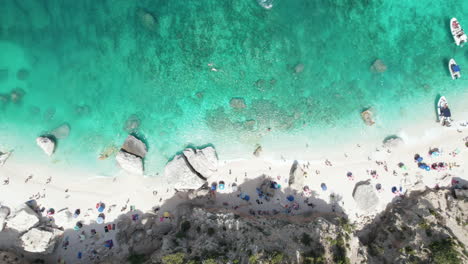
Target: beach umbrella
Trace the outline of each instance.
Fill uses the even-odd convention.
[[[216,191],[217,187],[217,183],[213,182],[211,186],[211,190],[214,191]]]
[[[104,222],[104,218],[102,217],[98,217],[96,220],[96,221],[98,224],[102,224]]]
[[[325,191],[327,190],[327,187],[325,183],[322,183],[321,186],[322,190]]]
[[[105,240],[104,246],[110,248],[114,247],[113,246],[113,240],[107,240],[106,242]]]
[[[55,212],[56,211],[52,208],[50,208],[49,210],[48,208],[47,215],[49,215],[49,216],[54,214]]]
[[[105,204],[101,202],[100,202],[96,204],[96,209],[97,207],[98,212],[103,212],[105,208]]]
[[[167,217],[166,218],[170,217],[170,213],[166,211],[166,212],[163,213],[163,217]]]
[[[287,195],[287,200],[291,202],[294,201],[294,196],[293,195],[289,195],[288,197]]]
[[[73,217],[76,218],[80,215],[80,209],[76,209],[74,213]]]
[[[220,190],[224,190],[225,186],[225,182],[224,181],[220,181],[219,184],[219,188]]]

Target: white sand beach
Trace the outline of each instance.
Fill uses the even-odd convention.
[[[387,204],[414,190],[448,186],[452,185],[452,179],[457,178],[468,180],[466,169],[468,162],[468,147],[464,146],[468,138],[468,127],[463,126],[465,121],[458,117],[451,127],[442,127],[433,121],[421,122],[398,135],[403,141],[391,147],[384,147],[381,142],[353,142],[341,149],[316,150],[313,154],[305,154],[303,159],[297,160],[299,165],[298,170],[304,172],[302,180],[296,178],[296,183],[288,187],[289,176],[294,159],[271,160],[264,158],[264,154],[243,159],[219,161],[217,172],[209,178],[210,183],[224,181],[226,187],[217,193],[231,193],[233,182],[242,188],[233,194],[212,199],[208,207],[223,208],[235,211],[242,215],[263,214],[269,217],[288,217],[310,211],[317,213],[331,213],[337,207],[341,208],[351,221],[359,225],[364,223],[385,208]],[[54,208],[56,213],[66,209],[72,213],[78,208],[82,213],[76,218],[64,225],[64,229],[72,229],[77,221],[83,221],[86,238],[80,240],[79,233],[66,239],[70,242],[67,249],[59,245],[51,260],[63,259],[73,263],[79,251],[86,255],[95,248],[103,248],[104,241],[115,238],[116,230],[104,232],[104,226],[112,223],[120,214],[129,213],[154,212],[161,215],[166,211],[172,213],[177,204],[185,201],[186,195],[175,195],[178,184],[162,174],[151,177],[130,175],[122,171],[112,177],[94,175],[82,172],[75,168],[66,171],[57,169],[47,164],[37,164],[32,161],[26,164],[17,162],[13,154],[4,166],[0,168],[0,204],[13,208],[32,199],[36,200],[40,208],[45,207],[44,217],[48,208]],[[363,210],[356,203],[353,197],[354,184],[363,181],[369,181],[372,186],[381,185],[381,190],[376,191],[377,197],[376,206],[369,211]],[[263,178],[262,174],[281,185],[281,190],[270,202],[258,201],[256,190]],[[427,171],[418,167],[414,159],[414,154],[419,154],[428,165],[443,162],[445,168]],[[99,202],[105,203],[105,223],[99,225],[95,223],[98,213],[95,205]],[[285,198],[289,195],[293,195],[299,208],[287,211],[285,205],[292,206],[290,202]],[[305,201],[303,186],[308,186],[312,195]],[[249,202],[242,200],[238,196],[241,192],[251,197]],[[438,148],[438,155],[428,155],[430,148]],[[392,193],[392,187],[401,188],[401,195]],[[90,238],[90,231],[95,228],[99,236]],[[457,110],[457,116],[468,116],[467,112]],[[0,236],[0,243],[7,245],[8,239]],[[268,146],[263,146],[263,151],[268,154]],[[118,244],[114,244],[115,250],[120,253]],[[326,190],[322,190],[321,183],[326,184]],[[348,172],[352,172],[352,178],[347,177]],[[161,207],[157,213],[152,209]],[[333,193],[335,199],[330,198]]]

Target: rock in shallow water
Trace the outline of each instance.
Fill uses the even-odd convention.
[[[19,69],[16,76],[18,80],[20,80],[24,81],[28,79],[30,74],[28,70],[23,68],[21,69]]]
[[[12,102],[15,103],[19,103],[21,101],[25,94],[25,92],[24,90],[20,88],[17,88],[12,91],[11,90],[10,97]]]
[[[141,123],[141,121],[138,117],[138,116],[133,114],[127,119],[125,123],[124,130],[129,133],[135,132],[139,127]]]
[[[371,71],[381,73],[386,71],[387,70],[387,66],[384,64],[382,60],[378,59],[372,64],[371,69]]]
[[[370,110],[366,110],[361,113],[361,116],[365,123],[370,126],[376,123],[374,121],[373,118],[373,114]]]
[[[304,68],[304,64],[300,64],[302,63],[298,64],[294,67],[294,70],[297,75],[298,74],[303,72]]]
[[[270,9],[273,7],[273,2],[275,1],[271,0],[257,0],[258,4],[265,9],[269,10]]]
[[[63,139],[68,137],[70,132],[70,127],[69,125],[65,123],[51,131],[51,133],[55,138],[59,139]]]
[[[142,141],[131,135],[129,135],[126,139],[122,147],[123,150],[127,152],[137,156],[143,158],[145,157],[147,152],[147,148],[145,144]]]
[[[43,136],[36,138],[36,142],[39,147],[49,156],[50,156],[54,153],[55,147],[55,141],[48,137]]]
[[[145,10],[141,9],[140,8],[137,12],[137,16],[139,21],[142,26],[148,30],[152,31],[156,29],[157,23],[155,16],[149,12]]]

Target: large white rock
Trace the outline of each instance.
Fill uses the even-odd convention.
[[[16,209],[14,213],[13,213],[7,218],[6,225],[7,228],[16,230],[20,233],[27,231],[27,230],[38,225],[40,220],[39,219],[38,215],[32,209],[26,205],[22,205],[22,206]]]
[[[0,232],[3,231],[3,227],[4,229],[6,219],[10,213],[10,209],[9,208],[4,206],[0,206]]]
[[[360,182],[356,183],[353,193],[353,197],[356,203],[359,208],[360,209],[365,212],[372,212],[376,207],[379,202],[379,199],[376,194],[372,185],[369,181],[364,181],[366,182]]]
[[[34,253],[51,254],[54,250],[56,238],[63,233],[59,230],[55,229],[47,230],[42,230],[37,228],[33,228],[20,237],[21,246],[25,251]]]
[[[193,168],[196,171],[204,177],[208,179],[211,176],[217,171],[218,167],[218,159],[216,154],[216,150],[213,147],[209,146],[202,149],[191,149],[189,148],[184,150],[183,153],[187,160]]]
[[[10,157],[11,153],[12,152],[8,152],[4,153],[0,152],[0,166],[3,166],[8,158]]]
[[[142,141],[131,135],[129,135],[126,139],[122,147],[122,149],[129,153],[133,154],[139,157],[143,158],[146,156],[147,150],[146,146]]]
[[[197,189],[201,187],[205,182],[204,180],[199,177],[195,172],[193,172],[185,160],[184,155],[178,155],[166,165],[164,173],[165,177],[173,184],[175,188],[182,189]]]
[[[45,137],[41,136],[43,137],[38,137],[36,140],[37,145],[49,156],[50,156],[54,153],[55,147],[55,142],[51,139],[47,137]]]
[[[126,152],[121,150],[116,156],[116,160],[121,168],[129,173],[142,175],[144,170],[143,167],[143,162],[141,158],[135,155]]]
[[[72,224],[73,217],[72,213],[67,209],[56,213],[55,213],[54,217],[53,215],[55,225],[59,227],[66,227],[70,225],[71,222]]]

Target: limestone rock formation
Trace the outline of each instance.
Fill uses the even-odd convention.
[[[166,165],[164,172],[165,177],[179,189],[197,189],[203,185],[206,181],[198,176],[196,172],[193,170],[187,162],[185,157],[182,155],[178,155]]]
[[[6,219],[9,215],[10,213],[10,209],[8,207],[4,206],[0,206],[0,232],[3,231],[5,224]]]
[[[73,219],[73,216],[71,212],[67,209],[57,212],[53,217],[55,226],[62,227],[68,226],[72,221]]]
[[[209,146],[202,149],[194,149],[188,148],[183,151],[183,154],[188,162],[194,170],[200,174],[207,180],[213,173],[217,172],[218,166],[218,160],[217,156],[216,151],[213,147]]]
[[[146,156],[147,151],[147,147],[146,146],[142,141],[131,135],[129,135],[126,139],[122,147],[122,149],[126,152],[142,158]]]
[[[245,100],[243,98],[239,98],[235,97],[236,98],[231,98],[230,102],[230,106],[235,109],[242,109],[246,108]]]
[[[387,70],[387,66],[384,64],[382,60],[378,59],[372,64],[371,69],[371,71],[374,72],[381,73],[386,71]]]
[[[54,140],[50,138],[45,136],[41,136],[41,137],[36,138],[36,142],[39,147],[49,156],[50,156],[54,153],[55,149],[55,142]]]
[[[12,152],[8,152],[4,153],[0,152],[0,167],[4,165],[8,158],[10,157],[11,153]]]
[[[118,152],[116,156],[116,160],[120,167],[124,170],[130,173],[142,175],[144,170],[143,167],[143,162],[142,158],[127,152],[121,150],[121,151]]]
[[[33,228],[21,236],[20,240],[21,242],[21,246],[25,251],[35,253],[45,254],[49,254],[53,252],[55,245],[56,239],[63,233],[59,230],[55,229],[48,230],[36,228]]]
[[[379,200],[374,190],[374,188],[371,183],[367,181],[362,181],[364,182],[357,182],[353,191],[353,197],[357,205],[362,211],[367,212],[371,212],[375,209],[377,205]]]
[[[18,208],[12,213],[10,215],[7,219],[6,224],[6,228],[16,230],[17,232],[22,233],[39,224],[40,220],[37,214],[31,208],[26,205],[23,205]]]
[[[70,132],[70,126],[67,124],[65,123],[61,125],[53,130],[52,130],[50,134],[54,136],[55,138],[59,139],[63,139],[68,137]]]

